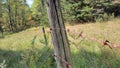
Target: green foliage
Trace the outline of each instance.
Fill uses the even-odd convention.
[[[52,57],[53,51],[53,50],[50,45],[47,47],[46,48],[46,43],[43,37],[42,37],[43,35],[41,31],[39,35],[35,35],[38,33],[36,32],[29,33],[29,32],[34,31],[36,30],[29,30],[27,31],[23,31],[23,34],[16,33],[16,34],[20,34],[15,36],[19,37],[18,40],[21,43],[19,43],[15,44],[16,47],[13,46],[15,45],[13,44],[10,43],[8,46],[9,48],[7,49],[11,48],[11,49],[7,51],[8,50],[2,50],[2,47],[0,48],[0,66],[2,66],[6,65],[6,68],[17,68],[15,67],[20,68],[56,68],[56,65],[55,60],[53,55]],[[50,43],[51,43],[50,35],[46,35],[47,42]],[[14,37],[14,39],[12,38],[10,39],[14,40],[15,43],[17,42],[17,39],[16,41]],[[29,34],[27,35],[26,33],[24,36],[24,32],[27,33]],[[4,64],[3,60],[7,61]],[[16,51],[16,50],[17,47],[19,48],[17,50],[19,51]],[[15,49],[15,50],[11,50],[12,48]],[[12,41],[9,40],[10,41],[6,43],[8,43]],[[6,47],[4,43],[3,44],[3,47],[4,45]],[[8,38],[10,38],[9,36]],[[25,37],[22,37],[23,36]],[[2,43],[1,43],[0,43],[1,44],[2,44]],[[25,48],[26,47],[28,48]],[[21,49],[22,48],[24,49]],[[0,41],[1,42],[1,40]]]
[[[22,30],[26,28],[26,25],[28,13],[27,13],[29,10],[29,8],[27,4],[26,5],[26,0],[16,0],[18,1],[14,0],[7,0],[3,2],[2,3],[2,8],[3,6],[2,12],[3,10],[2,15],[2,20],[3,18],[2,22],[4,22],[4,26],[3,24],[4,28],[4,30],[7,31],[17,32]]]
[[[116,66],[120,64],[119,62],[120,62],[120,60],[119,60],[120,56],[119,54],[120,52],[118,52],[119,48],[118,50],[113,48],[114,49],[109,48],[109,46],[104,46],[95,41],[91,40],[87,38],[76,38],[78,37],[74,31],[73,33],[71,32],[70,31],[68,35],[70,40],[71,40],[70,42],[72,50],[72,54],[73,66],[75,68],[109,68],[107,67],[114,68],[115,68],[120,66]],[[88,37],[88,34],[87,35]]]
[[[4,30],[5,31],[18,32],[31,27],[43,25],[45,26],[49,26],[47,13],[45,4],[45,0],[34,0],[34,1],[31,7],[29,7],[25,0],[0,0],[0,19],[3,19],[1,20],[0,20],[2,23],[3,24],[2,27]],[[120,16],[120,1],[101,0],[61,0],[61,7],[64,19],[64,21],[69,22],[82,22],[80,23],[89,22],[100,22],[110,20],[111,18],[118,17]]]
[[[31,9],[32,11],[32,15],[35,21],[36,21],[40,24],[38,25],[43,25],[48,26],[48,19],[47,15],[46,6],[44,5],[45,1],[39,0],[34,0],[34,2]]]
[[[62,0],[62,6],[63,16],[66,21],[80,22],[84,23],[85,22],[90,22],[101,21],[99,22],[104,21],[106,21],[111,19],[110,16],[112,17],[117,16],[119,16],[120,12],[120,9],[117,8],[120,8],[120,6],[119,2],[120,4],[119,0],[118,3],[113,3],[114,1],[98,0],[93,1],[95,0],[79,0],[81,1],[77,0],[69,0],[65,1],[67,0]]]
[[[22,59],[21,63],[25,65],[30,68],[50,68],[51,67],[51,63],[52,65],[55,61],[53,56],[51,56],[49,55],[53,52],[49,49],[43,48],[44,49],[40,50],[32,46],[31,49],[30,47],[28,51],[27,49],[27,52],[22,55]]]
[[[40,49],[39,49],[35,47],[35,42],[37,38],[37,36],[34,36],[34,37],[31,44],[33,45],[28,49],[26,53],[22,55],[22,59],[21,63],[22,63],[28,67],[31,68],[56,68],[55,60],[53,56],[52,55],[52,50],[48,47],[49,46],[45,44],[49,42],[45,42],[42,38],[42,40],[40,40],[40,43],[44,45],[44,46],[41,51]],[[48,38],[45,39],[48,40]]]
[[[115,21],[110,21],[106,23],[102,23],[88,24],[74,26],[69,26],[70,32],[68,35],[68,39],[72,41],[73,43],[70,42],[71,46],[70,44],[72,55],[73,67],[76,68],[119,68],[120,66],[120,53],[119,49],[116,48],[110,49],[106,46],[102,46],[102,45],[96,42],[88,40],[87,38],[85,39],[80,39],[82,38],[76,39],[77,36],[78,38],[78,32],[83,31],[88,37],[92,37],[91,36],[101,40],[104,38],[109,40],[117,44],[120,44],[119,39],[120,41],[120,35],[119,37],[120,31],[120,23],[119,25],[120,20],[118,19],[113,20]],[[12,34],[5,36],[5,38],[1,39],[0,40],[0,65],[6,66],[6,68],[45,68],[57,68],[55,60],[52,55],[53,53],[53,51],[52,46],[48,46],[51,47],[49,50],[46,48],[45,43],[43,37],[42,30],[41,32],[39,28],[32,28],[21,32]],[[50,33],[48,34],[47,35],[47,39],[50,45],[51,43]],[[40,42],[39,40],[40,38]]]

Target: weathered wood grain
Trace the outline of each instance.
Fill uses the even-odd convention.
[[[52,39],[54,47],[54,52],[55,56],[58,56],[58,57],[56,57],[55,58],[57,63],[57,67],[60,68],[72,68],[72,63],[70,53],[70,49],[68,41],[66,32],[65,27],[63,20],[62,13],[61,14],[60,0],[46,0],[46,4],[48,15],[49,18],[51,31]],[[63,59],[58,58],[59,57],[61,57]],[[65,61],[63,61],[64,58]]]

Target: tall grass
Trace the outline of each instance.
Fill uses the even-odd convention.
[[[83,38],[76,39],[76,38],[81,31],[83,31],[83,33],[89,36],[94,37],[101,40],[108,40],[117,44],[120,44],[120,31],[119,33],[120,29],[120,21],[119,19],[115,19],[117,20],[110,21],[103,23],[93,23],[83,24],[71,26],[67,26],[67,29],[70,29],[70,32],[68,33],[68,37],[70,41],[71,53],[72,53],[73,67],[76,68],[120,68],[120,50],[116,48],[109,49],[111,48],[104,46],[94,41],[87,39],[81,39]],[[2,39],[0,39],[0,66],[2,66],[5,68],[56,68],[56,64],[53,55],[52,57],[53,51],[53,47],[51,41],[50,33],[47,33],[47,40],[49,48],[50,49],[46,48],[42,31],[41,32],[41,27],[37,27],[39,28],[32,28],[15,34],[7,35]],[[45,30],[48,31],[49,27]]]

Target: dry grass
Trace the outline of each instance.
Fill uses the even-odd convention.
[[[105,22],[101,23],[95,23],[81,24],[73,26],[67,26],[67,30],[68,29],[72,30],[70,31],[78,34],[81,32],[83,32],[83,34],[85,34],[89,36],[99,38],[97,39],[110,40],[112,42],[114,42],[120,44],[120,40],[119,42],[120,38],[120,20],[118,19],[114,19],[116,20],[106,22],[104,23]]]
[[[82,38],[78,39],[74,39],[75,36],[76,38],[81,31],[84,33],[82,34],[84,34],[91,37],[95,38],[99,40],[109,40],[109,41],[117,44],[120,45],[120,26],[119,28],[120,24],[120,20],[119,19],[115,19],[115,20],[102,23],[94,23],[82,24],[78,25],[78,24],[74,26],[67,26],[67,29],[70,29],[70,34],[71,34],[74,36],[68,35],[70,40],[74,43],[71,44],[71,51],[73,52],[72,56],[73,58],[73,62],[74,68],[119,68],[120,66],[119,67],[120,59],[120,49],[116,48],[111,49],[107,46],[104,46],[97,42],[92,40],[86,39],[85,39],[81,42],[79,42],[83,39]]]
[[[119,53],[120,53],[119,49],[115,48],[112,50],[107,47],[103,48],[102,45],[96,42],[89,40],[86,39],[81,42],[80,43],[81,38],[79,39],[74,39],[73,37],[77,37],[78,35],[81,31],[85,34],[89,36],[94,37],[101,40],[106,40],[106,39],[114,43],[119,44],[120,44],[120,21],[119,19],[115,19],[112,21],[110,21],[102,23],[93,23],[79,24],[72,26],[73,25],[65,27],[70,30],[70,34],[68,34],[68,38],[74,42],[74,45],[72,42],[71,46],[72,56],[73,60],[74,68],[119,68],[120,66],[120,58]],[[7,60],[7,64],[10,64],[7,66],[10,66],[13,68],[25,68],[20,65],[19,66],[20,58],[18,61],[17,57],[18,59],[21,55],[21,52],[19,51],[24,51],[28,49],[32,46],[31,43],[34,37],[37,35],[37,38],[35,42],[35,48],[37,48],[41,50],[43,49],[44,45],[39,42],[39,39],[43,39],[43,35],[41,31],[41,27],[36,27],[38,28],[34,28],[28,29],[24,31],[17,33],[5,36],[5,38],[1,39],[0,40],[0,64],[3,60],[3,58]],[[48,33],[50,32],[48,27],[46,30],[47,34]],[[72,37],[70,36],[71,33],[74,36]],[[49,39],[50,40],[49,42],[51,45],[51,40]],[[12,66],[11,65],[15,64],[16,65]],[[47,66],[44,68],[48,68]],[[75,47],[77,46],[78,48]],[[48,35],[50,35],[49,33]],[[28,55],[27,57],[29,57]],[[14,58],[16,59],[13,59]]]

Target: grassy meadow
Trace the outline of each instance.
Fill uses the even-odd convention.
[[[118,19],[114,19],[114,20],[102,23],[88,23],[84,24],[68,25],[65,27],[71,31],[68,33],[68,37],[71,42],[70,43],[71,50],[73,63],[73,68],[120,68],[120,49],[116,48],[112,48],[111,50],[108,46],[101,45],[100,43],[84,38],[85,39],[81,38],[76,39],[76,38],[81,31],[88,36],[96,38],[99,40],[108,40],[111,42],[118,44],[120,44],[120,20]],[[7,35],[3,38],[0,39],[0,68],[56,68],[56,64],[54,59],[52,55],[51,55],[53,52],[53,48],[51,40],[49,28],[46,28],[47,40],[48,40],[49,50],[46,46],[44,42],[44,39],[41,27],[34,27],[18,33]]]

